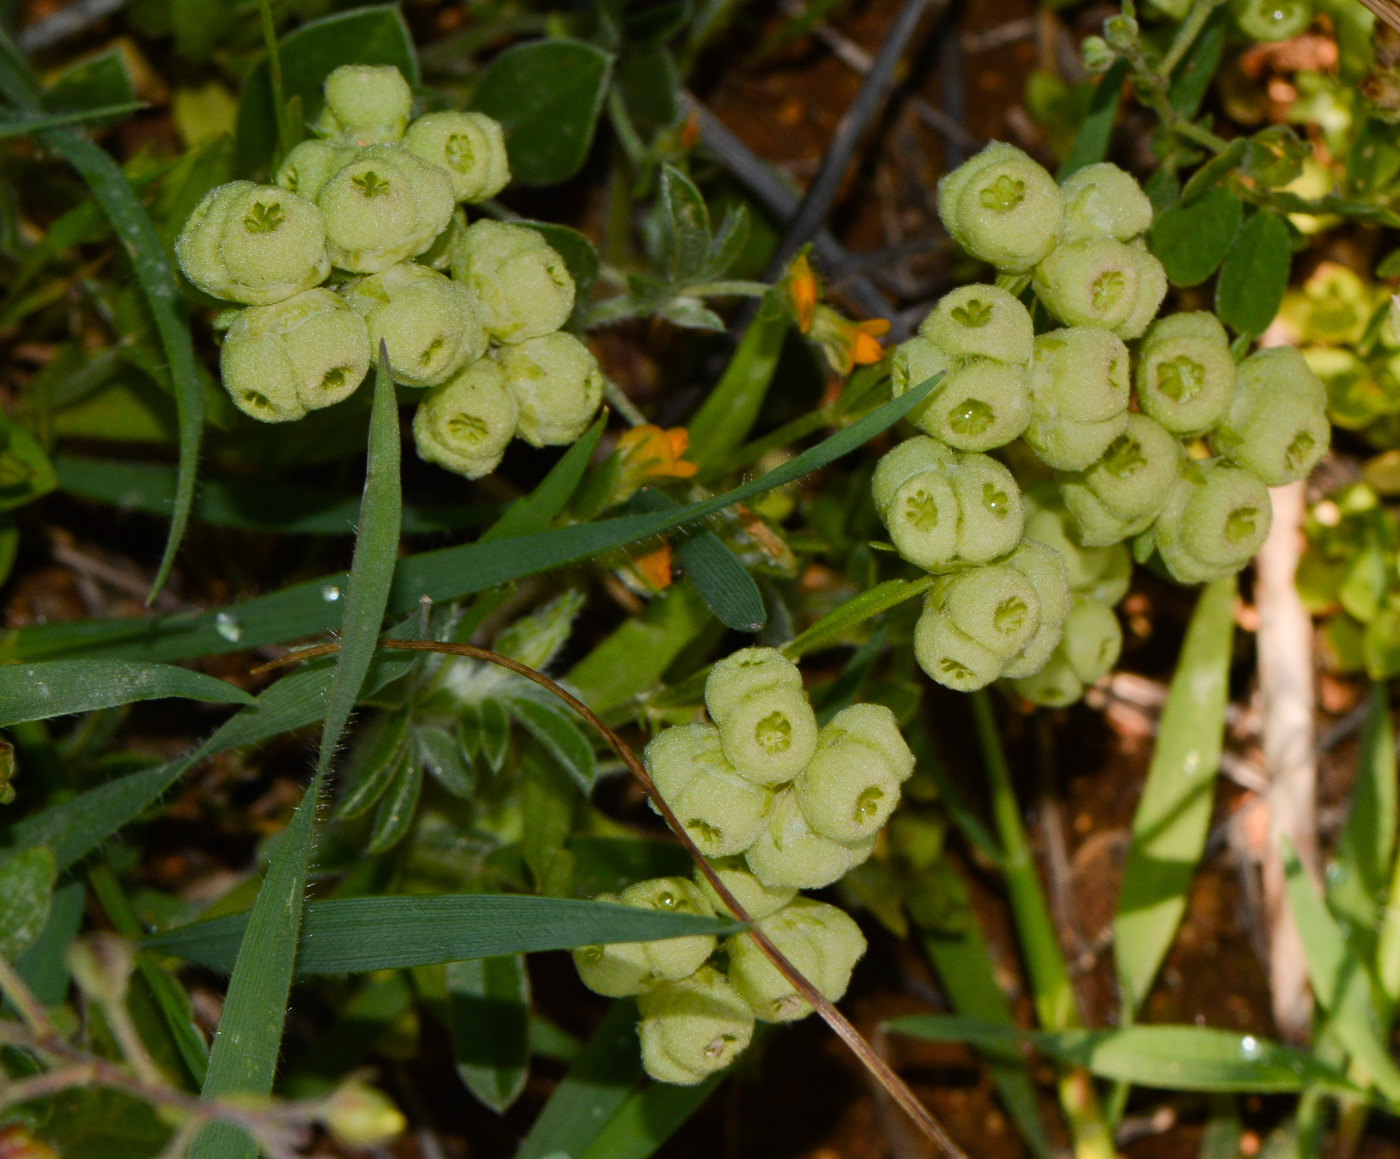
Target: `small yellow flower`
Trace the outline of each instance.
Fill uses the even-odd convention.
[[[790,263],[787,274],[787,288],[789,303],[800,332],[806,334],[810,330],[818,301],[818,283],[807,256],[804,250]]]
[[[669,543],[663,542],[659,547],[633,560],[633,566],[649,587],[656,591],[665,590],[672,583],[673,567],[673,557]]]
[[[829,364],[836,373],[843,376],[850,374],[855,366],[876,363],[884,356],[884,350],[877,339],[890,330],[890,323],[884,319],[873,319],[857,322],[848,319],[829,307],[822,305],[815,310],[810,336],[821,349]]]
[[[651,479],[683,479],[695,476],[698,466],[681,458],[689,446],[689,433],[682,427],[664,430],[650,423],[630,429],[619,438],[617,448],[621,458],[621,473],[636,487]]]

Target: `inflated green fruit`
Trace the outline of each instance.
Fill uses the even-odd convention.
[[[1142,414],[1130,414],[1125,432],[1113,441],[1103,456],[1082,474],[1065,476],[1060,482],[1063,500],[1079,526],[1081,542],[1088,546],[1111,544],[1144,529],[1162,507],[1184,463],[1184,452],[1179,441],[1153,420]],[[1114,538],[1111,531],[1116,527],[1123,532]]]
[[[958,629],[946,611],[939,607],[933,599],[928,599],[916,626],[913,641],[915,657],[920,666],[931,679],[955,691],[968,692],[982,688],[1002,675],[1006,660],[974,640]]]
[[[968,285],[951,291],[943,296],[921,323],[918,334],[954,358],[981,358],[1024,367],[1031,357],[1034,333],[1031,317],[1025,306],[1008,291],[992,285]]]
[[[264,186],[237,180],[213,189],[193,210],[175,242],[175,252],[183,273],[194,286],[215,297],[247,305],[268,305],[285,300],[324,281],[330,270],[324,222],[312,203],[277,186]]]
[[[718,729],[725,756],[741,775],[760,785],[777,785],[791,780],[803,770],[816,748],[817,724],[796,666],[773,648],[748,648],[735,653],[716,663],[707,678],[705,694],[707,708]]]
[[[793,790],[788,789],[778,795],[768,824],[744,856],[749,869],[762,884],[770,888],[818,889],[830,884],[867,859],[874,849],[878,833],[857,842],[843,843],[817,834],[806,821]]]
[[[1090,467],[1126,428],[1130,385],[1130,358],[1126,347],[1113,333],[1101,327],[1076,326],[1043,334],[1036,339],[1030,377],[1032,416],[1024,434],[1025,442],[1044,463],[1059,470],[1076,471]]]
[[[308,411],[333,405],[352,394],[366,375],[371,359],[371,344],[363,321],[339,296],[318,287],[272,305],[249,308],[239,312],[225,336],[220,354],[221,378],[236,406],[251,417],[266,422],[290,421],[303,417]]]
[[[377,273],[426,251],[450,221],[454,205],[451,183],[447,173],[396,144],[376,144],[361,150],[320,187],[315,202],[325,222],[327,247],[333,264],[352,273]]]
[[[1031,419],[1032,411],[1028,377],[1025,368],[979,358],[971,359],[952,369],[911,417],[923,431],[951,447],[965,452],[982,452],[1006,445],[1023,433]]]
[[[1138,290],[1133,307],[1126,321],[1115,329],[1116,334],[1128,340],[1142,337],[1157,316],[1168,290],[1168,281],[1165,269],[1159,260],[1149,251],[1143,238],[1139,238],[1130,243],[1130,248],[1138,255],[1139,267],[1139,281]]]
[[[616,998],[638,994],[654,980],[652,970],[646,955],[646,943],[635,942],[579,947],[572,952],[573,961],[583,983],[591,990],[603,996]],[[622,904],[619,896],[605,892],[592,900],[603,903]]]
[[[1110,607],[1087,596],[1074,596],[1074,605],[1064,624],[1061,649],[1072,672],[1085,685],[1091,684],[1110,672],[1118,660],[1122,646],[1122,631],[1117,617]]]
[[[1280,486],[1306,477],[1328,449],[1330,438],[1326,389],[1298,350],[1286,345],[1257,351],[1241,363],[1236,373],[1235,388],[1229,411],[1210,437],[1211,447],[1218,454],[1254,472],[1267,486]]]
[[[428,392],[415,413],[413,428],[417,452],[420,457],[473,480],[494,471],[514,434],[518,413],[514,398],[506,387],[499,370],[491,360],[485,359],[470,364],[455,377]]]
[[[638,1007],[641,1019],[637,1027],[644,1068],[654,1080],[681,1085],[695,1085],[729,1066],[753,1038],[754,1017],[750,1006],[719,971],[707,965],[687,979],[659,984],[638,996]]]
[[[1164,562],[1174,578],[1183,583],[1208,582],[1237,572],[1250,560],[1266,538],[1273,514],[1267,488],[1252,472],[1220,459],[1189,463],[1178,480],[1154,526],[1155,541]]]
[[[396,141],[404,135],[412,105],[412,91],[399,70],[393,66],[353,65],[338,66],[327,76],[323,87],[325,104],[315,127],[318,134],[337,143],[359,146]]]
[[[759,927],[785,958],[830,1001],[838,1001],[846,993],[854,966],[864,954],[868,945],[856,922],[840,908],[801,897],[777,913],[759,922]],[[761,950],[749,933],[735,935],[726,942],[729,959],[728,980],[747,1002],[758,1020],[774,1023],[798,1020],[813,1012],[810,1005]]]
[[[810,827],[819,835],[849,844],[864,840],[881,829],[900,800],[900,786],[913,773],[914,759],[891,711],[881,704],[856,704],[839,711],[819,733],[815,755],[794,783],[798,804]]]
[[[575,287],[564,261],[535,230],[522,226],[485,220],[473,223],[459,236],[451,257],[451,275],[476,295],[487,331],[499,343],[517,343],[544,336],[563,327],[574,307]]]
[[[1039,543],[1055,551],[1065,563],[1067,583],[1071,591],[1086,594],[1094,594],[1103,602],[1114,604],[1125,594],[1131,574],[1131,557],[1121,544],[1091,547],[1076,541],[1074,522],[1057,488],[1045,481],[1027,487],[1025,494],[1025,540]]]
[[[714,913],[708,900],[691,880],[681,877],[663,877],[637,882],[623,890],[620,896],[621,903],[628,906],[661,912],[710,917]],[[677,980],[690,976],[706,962],[717,946],[717,939],[708,933],[663,939],[642,943],[653,977],[662,980]]]
[[[597,413],[603,394],[603,375],[591,351],[572,334],[557,332],[500,349],[498,363],[507,386],[515,396],[519,409],[518,436],[535,446],[562,445],[572,443],[582,435]]]
[[[276,172],[275,183],[286,190],[313,202],[326,182],[356,155],[357,150],[353,146],[340,145],[327,141],[313,139],[301,142],[289,152]]]
[[[1146,251],[1108,237],[1059,245],[1035,270],[1033,283],[1037,296],[1054,316],[1070,326],[1097,325],[1128,339],[1140,335],[1155,315],[1168,287],[1158,259]]]
[[[1040,617],[1039,596],[1029,576],[1008,564],[989,564],[960,573],[945,582],[939,592],[938,599],[954,625],[959,631],[1005,661],[1020,652],[1039,627]]]
[[[1308,0],[1231,0],[1230,10],[1241,30],[1249,39],[1267,42],[1287,40],[1305,31],[1314,16],[1315,6]]]
[[[1006,661],[1001,676],[1011,678],[1029,675],[1042,667],[1061,639],[1062,625],[1073,604],[1065,558],[1053,548],[1027,537],[1006,560],[1006,565],[1014,568],[1026,576],[1034,587],[1039,605],[1039,621],[1035,632],[1018,653]]]
[[[404,138],[405,148],[446,171],[451,178],[455,199],[460,202],[477,203],[493,198],[509,183],[510,173],[503,131],[499,122],[480,112],[446,111],[426,114],[413,121]]]
[[[996,141],[938,182],[938,210],[950,235],[968,252],[1002,270],[1019,273],[1031,269],[1051,252],[1060,236],[1063,214],[1061,191],[1047,171],[1019,149]]]
[[[1033,703],[1047,708],[1064,708],[1076,702],[1083,696],[1084,685],[1074,673],[1061,648],[1057,648],[1041,667],[1032,674],[1012,680],[1012,685],[1016,692]]]
[[[1134,377],[1141,409],[1169,432],[1181,437],[1193,437],[1212,429],[1228,412],[1235,389],[1236,369],[1223,327],[1213,315],[1203,312],[1172,315],[1155,323],[1145,334]]]
[[[724,757],[718,730],[713,725],[693,724],[663,730],[647,745],[643,758],[648,772],[662,796],[696,844],[707,857],[722,857],[741,853],[754,842],[772,810],[773,792],[739,775]]]
[[[431,387],[444,383],[466,365],[484,356],[488,342],[469,294],[459,285],[427,267],[413,262],[404,262],[352,284],[345,293],[346,300],[366,321],[372,348],[377,350],[381,340],[386,344],[394,380],[410,387]]]
[[[1152,222],[1153,210],[1150,201],[1135,178],[1118,166],[1105,162],[1086,166],[1073,174],[1061,186],[1064,203],[1064,242],[1069,243],[1107,237],[1126,242],[1146,231]]]
[[[711,867],[745,912],[757,921],[777,912],[793,900],[797,893],[796,887],[784,886],[770,888],[758,880],[746,867],[741,858],[734,857],[711,861]],[[694,876],[697,885],[709,901],[717,914],[723,915],[729,912],[728,907],[697,869]]]

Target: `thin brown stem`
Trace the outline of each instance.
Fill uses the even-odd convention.
[[[472,658],[503,667],[541,686],[565,703],[601,735],[633,775],[697,865],[702,875],[736,919],[749,925],[748,934],[772,964],[825,1021],[925,1135],[949,1159],[969,1159],[899,1077],[844,1015],[789,961],[737,901],[684,828],[651,779],[640,759],[625,741],[584,704],[552,679],[516,660],[470,645],[435,641],[383,639],[379,644],[386,649],[422,651]],[[258,671],[335,652],[340,645],[330,643],[305,649],[261,667]]]

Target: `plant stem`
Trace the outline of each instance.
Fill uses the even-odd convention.
[[[1002,868],[1015,923],[1032,990],[1038,1023],[1047,1030],[1060,1031],[1081,1028],[1082,1020],[1043,889],[1039,881],[999,737],[991,701],[985,690],[971,694],[978,738],[990,784],[992,813],[1003,849]],[[1112,1159],[1117,1154],[1090,1075],[1081,1067],[1062,1071],[1058,1083],[1061,1104],[1074,1138],[1076,1159]]]
[[[1190,49],[1221,0],[1195,0],[1190,11],[1180,27],[1167,53],[1155,71],[1164,80],[1168,80],[1174,70]]]
[[[630,426],[635,427],[647,423],[646,417],[611,378],[604,376],[604,395],[607,400],[618,413]]]

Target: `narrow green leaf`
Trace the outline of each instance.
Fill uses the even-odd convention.
[[[38,937],[12,962],[16,970],[42,1005],[51,1006],[61,1003],[68,993],[69,975],[65,956],[68,945],[78,934],[82,924],[87,893],[83,881],[69,881],[54,888],[46,922]]]
[[[703,467],[718,461],[743,443],[756,420],[773,378],[791,320],[787,312],[774,303],[759,311],[745,332],[719,381],[688,425],[690,440],[687,458]]]
[[[1173,106],[1183,117],[1194,118],[1215,75],[1221,58],[1227,30],[1226,12],[1218,10],[1209,20],[1184,59],[1174,72],[1171,79],[1170,99]]]
[[[400,447],[397,403],[385,349],[381,342],[369,436],[368,465],[360,528],[353,557],[338,656],[333,675],[315,776],[278,845],[239,947],[201,1095],[206,1098],[269,1093],[274,1079],[296,955],[315,814],[335,750],[370,668],[385,612],[399,537],[401,496],[399,467]],[[227,1124],[215,1124],[201,1133],[190,1150],[191,1159],[254,1159],[256,1147],[245,1133]]]
[[[887,403],[779,467],[731,491],[669,513],[620,517],[426,552],[399,560],[388,606],[391,616],[416,611],[424,594],[439,603],[493,588],[500,584],[581,561],[592,556],[701,521],[716,512],[796,480],[844,456],[892,426],[925,398],[937,383],[931,379]],[[86,655],[165,660],[242,650],[330,631],[338,625],[339,596],[347,580],[341,572],[215,611],[128,620],[79,621],[24,628],[11,632],[0,649],[0,659],[30,661],[80,650]]]
[[[530,985],[522,954],[449,963],[445,971],[451,1033],[458,1074],[469,1090],[482,1103],[499,1114],[509,1108],[523,1091],[528,1074]]]
[[[1215,305],[1219,318],[1240,335],[1257,336],[1267,328],[1278,312],[1288,281],[1292,257],[1288,229],[1281,217],[1271,212],[1262,210],[1254,213],[1241,228],[1222,265],[1216,286]]]
[[[596,1138],[624,1102],[642,1074],[639,1046],[636,1033],[637,1011],[634,999],[616,1000],[538,1116],[514,1159],[541,1159],[558,1152],[583,1152]]]
[[[12,960],[33,944],[39,937],[48,921],[57,873],[54,853],[47,846],[35,846],[14,853],[0,861],[0,957]]]
[[[1062,182],[1081,169],[1106,160],[1112,129],[1118,113],[1123,85],[1128,72],[1128,61],[1120,60],[1111,67],[1098,82],[1091,99],[1089,109],[1079,129],[1070,152],[1057,171],[1057,180]]]
[[[740,928],[737,923],[704,917],[640,909],[592,901],[505,894],[368,897],[307,902],[296,966],[300,974],[345,974],[619,942],[653,940],[704,933],[722,935]],[[149,937],[146,946],[226,973],[232,968],[251,915],[243,912],[192,924]]]
[[[379,801],[405,761],[409,742],[408,733],[409,716],[406,711],[382,716],[373,721],[358,739],[344,773],[346,788],[333,810],[332,817],[337,820],[352,820],[364,815]]]
[[[721,1072],[694,1086],[681,1086],[653,1081],[631,1094],[581,1155],[579,1159],[649,1159],[700,1107],[726,1076]]]
[[[1133,822],[1132,842],[1124,874],[1114,926],[1114,951],[1125,1022],[1140,1008],[1183,916],[1190,884],[1203,851],[1213,803],[1214,782],[1219,765],[1228,696],[1228,671],[1233,641],[1235,578],[1231,577],[1205,586],[1193,614],[1160,721],[1152,762]]]
[[[475,773],[458,739],[443,729],[432,727],[424,727],[417,730],[416,739],[422,761],[427,770],[442,787],[455,796],[469,800],[475,795],[476,783]]]
[[[59,660],[26,665],[0,666],[0,727],[152,699],[181,698],[210,702],[252,704],[255,698],[236,686],[205,674],[167,665],[104,660]]]
[[[365,847],[366,855],[377,855],[385,852],[397,845],[407,833],[415,816],[423,782],[423,768],[419,752],[409,745],[404,752],[392,781],[379,803],[370,837]]]
[[[577,725],[570,710],[524,696],[509,699],[509,711],[565,772],[585,796],[591,794],[596,774],[596,762],[593,746]]]
[[[502,704],[496,699],[487,699],[478,706],[480,729],[478,741],[479,750],[493,773],[500,773],[508,750],[510,734],[510,720]]]
[[[666,274],[673,283],[684,284],[698,275],[709,255],[711,236],[709,213],[703,197],[693,183],[670,163],[661,166],[661,203],[664,208],[667,232]]]
[[[116,118],[147,107],[144,102],[137,101],[87,109],[75,112],[44,116],[34,115],[16,117],[6,116],[0,117],[0,140],[110,117]]]
[[[852,628],[908,600],[923,594],[933,583],[932,577],[915,580],[891,580],[881,583],[846,602],[782,647],[782,652],[790,659],[796,660],[803,656],[847,640]]]

